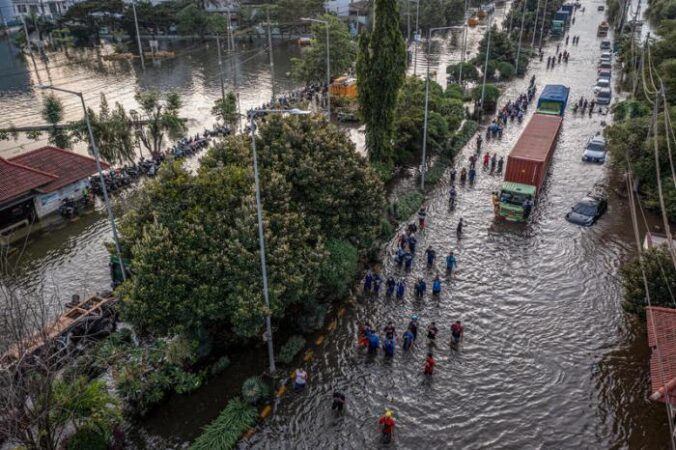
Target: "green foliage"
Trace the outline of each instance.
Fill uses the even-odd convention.
[[[313,40],[311,46],[304,51],[301,58],[295,58],[291,59],[292,67],[292,73],[295,79],[306,83],[321,82],[326,82],[326,60],[327,56],[326,25],[322,23],[312,23],[312,30]],[[335,16],[330,14],[323,14],[320,19],[328,22],[329,30],[331,79],[344,74],[353,66],[357,53],[357,44],[350,34],[345,23]]]
[[[358,155],[348,137],[320,117],[272,117],[258,127],[257,144],[269,280],[270,308],[265,305],[262,294],[256,208],[249,136],[232,136],[209,150],[196,174],[185,169],[180,162],[164,163],[157,179],[147,183],[138,197],[136,206],[121,219],[120,233],[125,253],[131,258],[134,277],[118,288],[125,305],[123,315],[143,332],[163,335],[178,333],[193,337],[204,331],[208,334],[224,333],[232,339],[254,336],[261,332],[264,317],[269,313],[277,320],[289,315],[300,322],[303,311],[309,311],[313,324],[321,317],[321,309],[316,305],[320,284],[320,267],[327,255],[324,246],[325,237],[348,240],[359,248],[365,248],[377,237],[380,220],[379,208],[384,202],[382,186],[363,158]]]
[[[345,240],[329,239],[326,243],[326,249],[328,252],[328,256],[322,265],[320,281],[323,295],[329,298],[341,298],[346,295],[353,281],[359,266],[359,254],[357,248]]]
[[[108,450],[108,440],[106,436],[101,433],[98,429],[91,427],[86,427],[77,430],[67,441],[66,450]]]
[[[250,404],[254,405],[270,397],[271,395],[271,390],[269,385],[263,381],[260,376],[254,376],[246,379],[243,384],[241,391],[243,399]]]
[[[216,375],[223,372],[225,370],[229,367],[231,362],[227,356],[222,356],[213,364],[210,371],[212,375]]]
[[[131,120],[121,103],[115,102],[115,107],[111,112],[106,97],[102,92],[100,105],[98,114],[89,108],[88,112],[93,133],[100,155],[105,161],[115,164],[135,163],[137,137],[130,126]],[[82,141],[89,141],[88,128],[84,119],[77,124],[73,133],[74,137]]]
[[[137,137],[149,151],[156,153],[162,150],[165,134],[171,139],[178,139],[187,129],[184,123],[180,120],[179,111],[182,105],[180,97],[178,93],[169,91],[163,98],[159,91],[153,90],[137,91],[135,95],[135,99],[144,114],[142,117],[133,118]],[[141,120],[146,120],[148,123],[142,123]]]
[[[616,122],[620,122],[631,119],[635,119],[640,117],[644,117],[650,114],[651,110],[648,105],[633,99],[628,99],[615,104],[612,106],[613,120]]]
[[[449,152],[446,157],[454,158],[462,149],[472,138],[478,130],[479,126],[477,122],[470,120],[466,120],[460,130],[457,131],[451,140],[449,146]]]
[[[375,15],[377,19],[370,33],[363,29],[359,42],[359,53],[357,63],[357,71],[360,111],[366,127],[365,143],[371,160],[387,161],[392,159],[392,139],[396,115],[397,97],[405,79],[406,61],[406,45],[399,26],[399,15],[397,2],[390,0],[375,0]]]
[[[638,258],[624,264],[621,269],[624,297],[623,308],[627,311],[645,317],[646,295],[641,267],[645,270],[652,306],[673,307],[672,298],[673,287],[676,286],[676,270],[666,245],[647,250]]]
[[[448,84],[446,89],[444,95],[449,98],[464,101],[465,99],[465,91],[462,85],[456,84]]]
[[[396,111],[395,127],[396,131],[394,144],[395,150],[395,164],[411,163],[422,148],[424,112],[425,82],[414,77],[410,77],[406,79],[399,98]],[[427,145],[427,151],[441,152],[445,149],[447,141],[452,132],[458,127],[464,116],[464,110],[462,102],[444,94],[443,89],[435,82],[431,80],[429,92],[428,132]]]
[[[462,68],[462,77],[463,81],[477,81],[479,78],[479,72],[475,66],[468,62],[463,63],[451,64],[446,67],[446,73],[451,76],[455,80],[460,80],[460,72]]]
[[[516,72],[514,65],[508,62],[502,61],[496,64],[496,68],[499,73],[502,80],[509,80],[513,78]]]
[[[190,450],[227,450],[235,448],[236,445],[243,433],[255,424],[257,414],[256,409],[240,399],[234,399],[229,401],[226,407],[214,421],[205,428],[203,434],[198,437],[191,445]]]
[[[500,89],[496,86],[492,84],[487,83],[485,87],[484,97],[484,101],[485,105],[484,112],[491,112],[496,110],[497,106],[497,102],[501,94]],[[482,86],[478,85],[472,89],[472,99],[476,101],[480,101],[482,96]]]
[[[183,335],[179,335],[169,340],[166,351],[167,362],[173,365],[181,367],[188,367],[195,363],[197,359],[196,350],[198,345],[197,341],[192,341]]]
[[[424,195],[416,190],[402,195],[392,204],[393,215],[396,220],[400,221],[408,219],[420,209],[424,201]]]
[[[277,360],[281,363],[286,365],[290,365],[293,361],[296,355],[305,347],[306,341],[302,336],[298,335],[294,335],[289,338],[287,342],[283,345],[277,355]]]
[[[215,101],[211,113],[225,125],[231,128],[235,127],[239,119],[237,104],[237,96],[232,92],[227,92],[225,99],[220,98]]]
[[[508,63],[514,66],[516,65],[517,47],[517,38],[510,38],[507,31],[499,30],[494,24],[491,33],[490,49],[488,68],[486,72],[488,78],[493,79],[495,75],[495,71],[499,69],[499,63]],[[487,34],[481,41],[479,47],[479,54],[471,61],[475,65],[480,66],[483,70],[485,62],[487,46]],[[529,62],[528,52],[523,47],[519,56],[518,75],[522,75],[526,73]],[[520,22],[520,13],[519,15],[519,24]]]
[[[202,37],[207,29],[208,21],[208,17],[206,13],[196,5],[192,3],[189,3],[178,12],[176,16],[178,34],[187,35],[194,35],[196,34]]]
[[[383,184],[389,183],[394,177],[394,164],[390,161],[377,161],[371,160],[369,163],[371,167]]]
[[[57,127],[64,118],[64,107],[62,102],[59,98],[52,94],[45,96],[43,102],[43,107],[41,111],[42,118],[52,126],[49,131],[49,142],[54,145],[60,148],[68,148],[70,145],[70,140],[68,135],[64,130]]]

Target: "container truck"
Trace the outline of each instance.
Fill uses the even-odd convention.
[[[509,221],[522,222],[528,218],[543,184],[556,146],[568,99],[569,88],[562,85],[547,85],[540,96],[536,111],[508,156],[504,179],[499,196],[499,203],[496,209],[497,217]]]

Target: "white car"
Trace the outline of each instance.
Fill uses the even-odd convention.
[[[588,140],[583,153],[582,158],[583,161],[592,162],[604,163],[605,161],[607,151],[605,138],[599,134],[597,134]]]
[[[601,53],[600,60],[602,62],[608,62],[610,63],[612,59],[612,55],[609,51],[605,51]]]
[[[602,89],[610,89],[611,87],[611,82],[609,78],[598,78],[596,84],[593,89],[594,94],[596,94]]]

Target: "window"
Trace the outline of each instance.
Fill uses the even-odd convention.
[[[23,14],[27,13],[27,10],[26,5],[19,4],[21,5],[16,5],[17,11],[18,13]]]

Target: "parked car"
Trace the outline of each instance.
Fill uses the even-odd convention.
[[[593,90],[596,95],[598,93],[600,89],[609,88],[607,89],[611,88],[611,82],[609,78],[598,78],[595,86]]]
[[[599,69],[598,72],[598,78],[604,78],[611,79],[612,71],[611,69]]]
[[[599,105],[608,105],[611,103],[612,95],[612,90],[609,88],[600,88],[596,94],[596,103]]]
[[[602,42],[601,40],[600,49],[603,50],[611,50],[612,46],[611,41],[607,40],[603,40]]]
[[[605,10],[605,6],[603,5],[599,5],[597,9],[599,11],[603,11]]]
[[[589,139],[586,144],[583,152],[582,159],[583,161],[604,163],[605,161],[607,151],[605,138],[599,134],[597,134]]]
[[[574,224],[584,226],[591,226],[607,211],[607,199],[602,194],[597,194],[589,193],[576,204],[566,216],[566,220]]]
[[[612,68],[612,63],[609,61],[600,60],[598,66],[598,70],[605,69],[611,70]]]
[[[611,62],[612,58],[612,53],[609,51],[604,51],[601,53],[600,60],[602,62]]]

